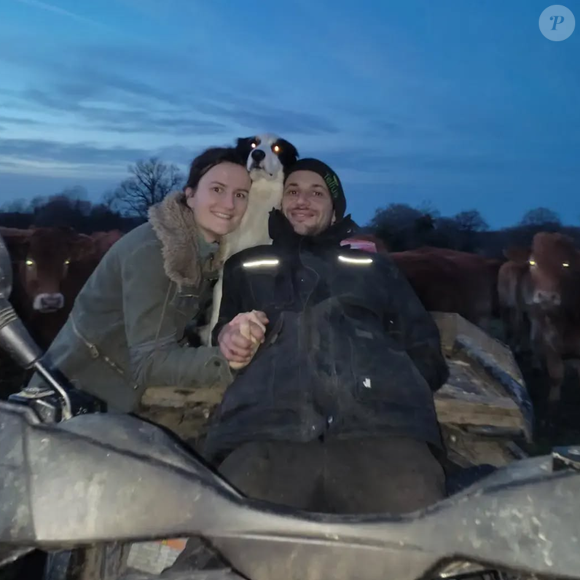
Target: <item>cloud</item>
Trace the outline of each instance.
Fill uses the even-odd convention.
[[[253,132],[265,130],[281,134],[291,134],[314,135],[328,133],[337,133],[338,129],[334,124],[322,116],[310,113],[297,112],[293,110],[264,106],[257,102],[253,110],[236,107],[229,111],[225,109],[216,116],[223,118],[229,118],[242,126],[247,127]]]
[[[149,156],[152,152],[146,149],[130,148],[117,146],[108,148],[96,146],[89,143],[62,143],[54,141],[35,139],[1,139],[0,144],[0,157],[9,158],[3,162],[5,163],[11,159],[21,161],[44,162],[56,162],[86,164],[122,164],[131,163],[142,157]]]
[[[384,152],[377,152],[372,149],[360,148],[346,151],[329,152],[328,157],[338,166],[344,169],[360,171],[366,171],[370,173],[383,171],[394,172],[430,171],[443,172],[478,172],[495,171],[503,169],[511,169],[521,160],[505,159],[492,156],[477,154],[470,155],[453,152],[426,154],[411,152],[407,154],[391,154]]]
[[[40,139],[1,139],[0,144],[0,171],[6,174],[45,175],[49,177],[69,177],[79,179],[83,182],[87,179],[118,179],[127,176],[127,167],[139,160],[155,156],[167,163],[173,163],[184,168],[189,164],[194,156],[201,152],[204,147],[186,147],[177,145],[168,147],[137,148],[117,146],[107,147],[85,142],[69,143]]]
[[[161,109],[135,107],[122,103],[111,103],[109,107],[86,104],[78,100],[72,95],[59,90],[53,93],[34,89],[26,91],[23,97],[25,101],[45,108],[64,113],[72,113],[81,118],[86,125],[93,129],[115,133],[127,133],[184,134],[189,132],[200,133],[220,133],[227,130],[226,124],[206,117],[190,110],[165,108]]]
[[[94,20],[58,7],[58,6],[37,0],[16,0],[22,4],[23,4],[56,14],[83,24],[87,24],[91,26],[96,26],[100,28],[107,28],[101,23]]]
[[[0,122],[13,124],[27,126],[36,126],[44,124],[39,121],[32,119],[27,118],[13,117],[5,115],[0,115]]]
[[[286,134],[301,134],[305,135],[334,134],[339,130],[336,125],[323,116],[308,112],[302,112],[270,104],[264,100],[223,95],[192,99],[179,95],[171,95],[141,82],[124,79],[112,74],[97,74],[92,77],[96,84],[86,84],[81,81],[62,83],[41,90],[34,88],[23,91],[20,96],[22,104],[50,111],[76,115],[93,128],[106,131],[125,133],[167,133],[184,132],[219,133],[232,130],[232,123],[249,129],[250,133],[265,130]],[[124,98],[106,99],[106,91],[119,91]],[[156,101],[155,107],[146,103],[151,97]],[[94,102],[104,103],[98,106]]]
[[[177,130],[211,133],[236,130],[236,125],[248,129],[250,133],[263,130],[306,135],[336,134],[338,127],[325,113],[317,113],[316,109],[300,110],[305,106],[283,98],[265,79],[258,84],[252,83],[251,78],[243,75],[228,75],[228,83],[216,81],[215,70],[202,61],[192,63],[189,57],[177,51],[171,52],[164,48],[138,45],[122,46],[92,44],[70,51],[71,57],[65,60],[51,58],[50,53],[35,46],[3,54],[2,58],[22,66],[28,66],[47,79],[40,89],[38,84],[4,95],[21,101],[18,108],[76,117],[94,129],[123,133],[167,133]],[[168,73],[172,78],[170,86],[166,81]]]

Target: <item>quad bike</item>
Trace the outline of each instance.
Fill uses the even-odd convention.
[[[65,551],[76,564],[68,569],[67,578],[202,580],[352,580],[408,580],[475,577],[580,578],[580,447],[557,448],[550,455],[513,461],[495,470],[492,474],[423,511],[397,516],[383,514],[346,516],[304,512],[244,497],[180,440],[158,426],[134,416],[104,412],[102,404],[78,391],[46,364],[7,300],[10,290],[10,267],[0,238],[0,345],[24,366],[42,372],[50,386],[48,392],[0,403],[0,565],[16,560],[36,548],[56,555]],[[174,539],[202,538],[221,558],[225,566],[209,570],[143,571],[131,557],[132,548]]]

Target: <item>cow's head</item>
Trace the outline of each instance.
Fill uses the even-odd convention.
[[[546,308],[556,307],[560,306],[570,293],[574,291],[575,280],[580,271],[580,253],[576,250],[573,239],[566,235],[557,233],[540,232],[534,236],[531,248],[511,248],[505,252],[506,257],[512,261],[526,266],[531,274],[532,288],[531,300],[533,304]]]
[[[24,292],[26,300],[30,302],[34,310],[42,313],[60,310],[64,305],[64,297],[61,291],[61,283],[67,276],[69,264],[93,253],[94,249],[94,243],[91,237],[76,233],[71,228],[39,228],[34,229],[14,231],[4,235],[13,261],[17,263],[16,274]]]

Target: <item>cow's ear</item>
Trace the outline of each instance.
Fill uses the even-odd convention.
[[[0,234],[3,238],[12,260],[15,261],[21,261],[26,259],[29,249],[29,244],[32,232],[31,230],[27,230],[14,228],[8,228],[2,227],[0,230]]]
[[[525,264],[529,259],[531,252],[531,248],[519,247],[509,247],[504,249],[503,253],[506,258],[511,261],[520,264]]]
[[[70,259],[73,261],[77,261],[93,257],[95,253],[95,243],[92,237],[84,234],[77,234],[74,240],[71,244],[71,252]]]

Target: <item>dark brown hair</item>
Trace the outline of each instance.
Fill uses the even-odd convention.
[[[213,167],[221,163],[227,162],[239,165],[246,168],[246,160],[235,147],[213,147],[206,150],[194,159],[191,164],[187,182],[185,187],[188,188],[196,189],[202,176]]]

